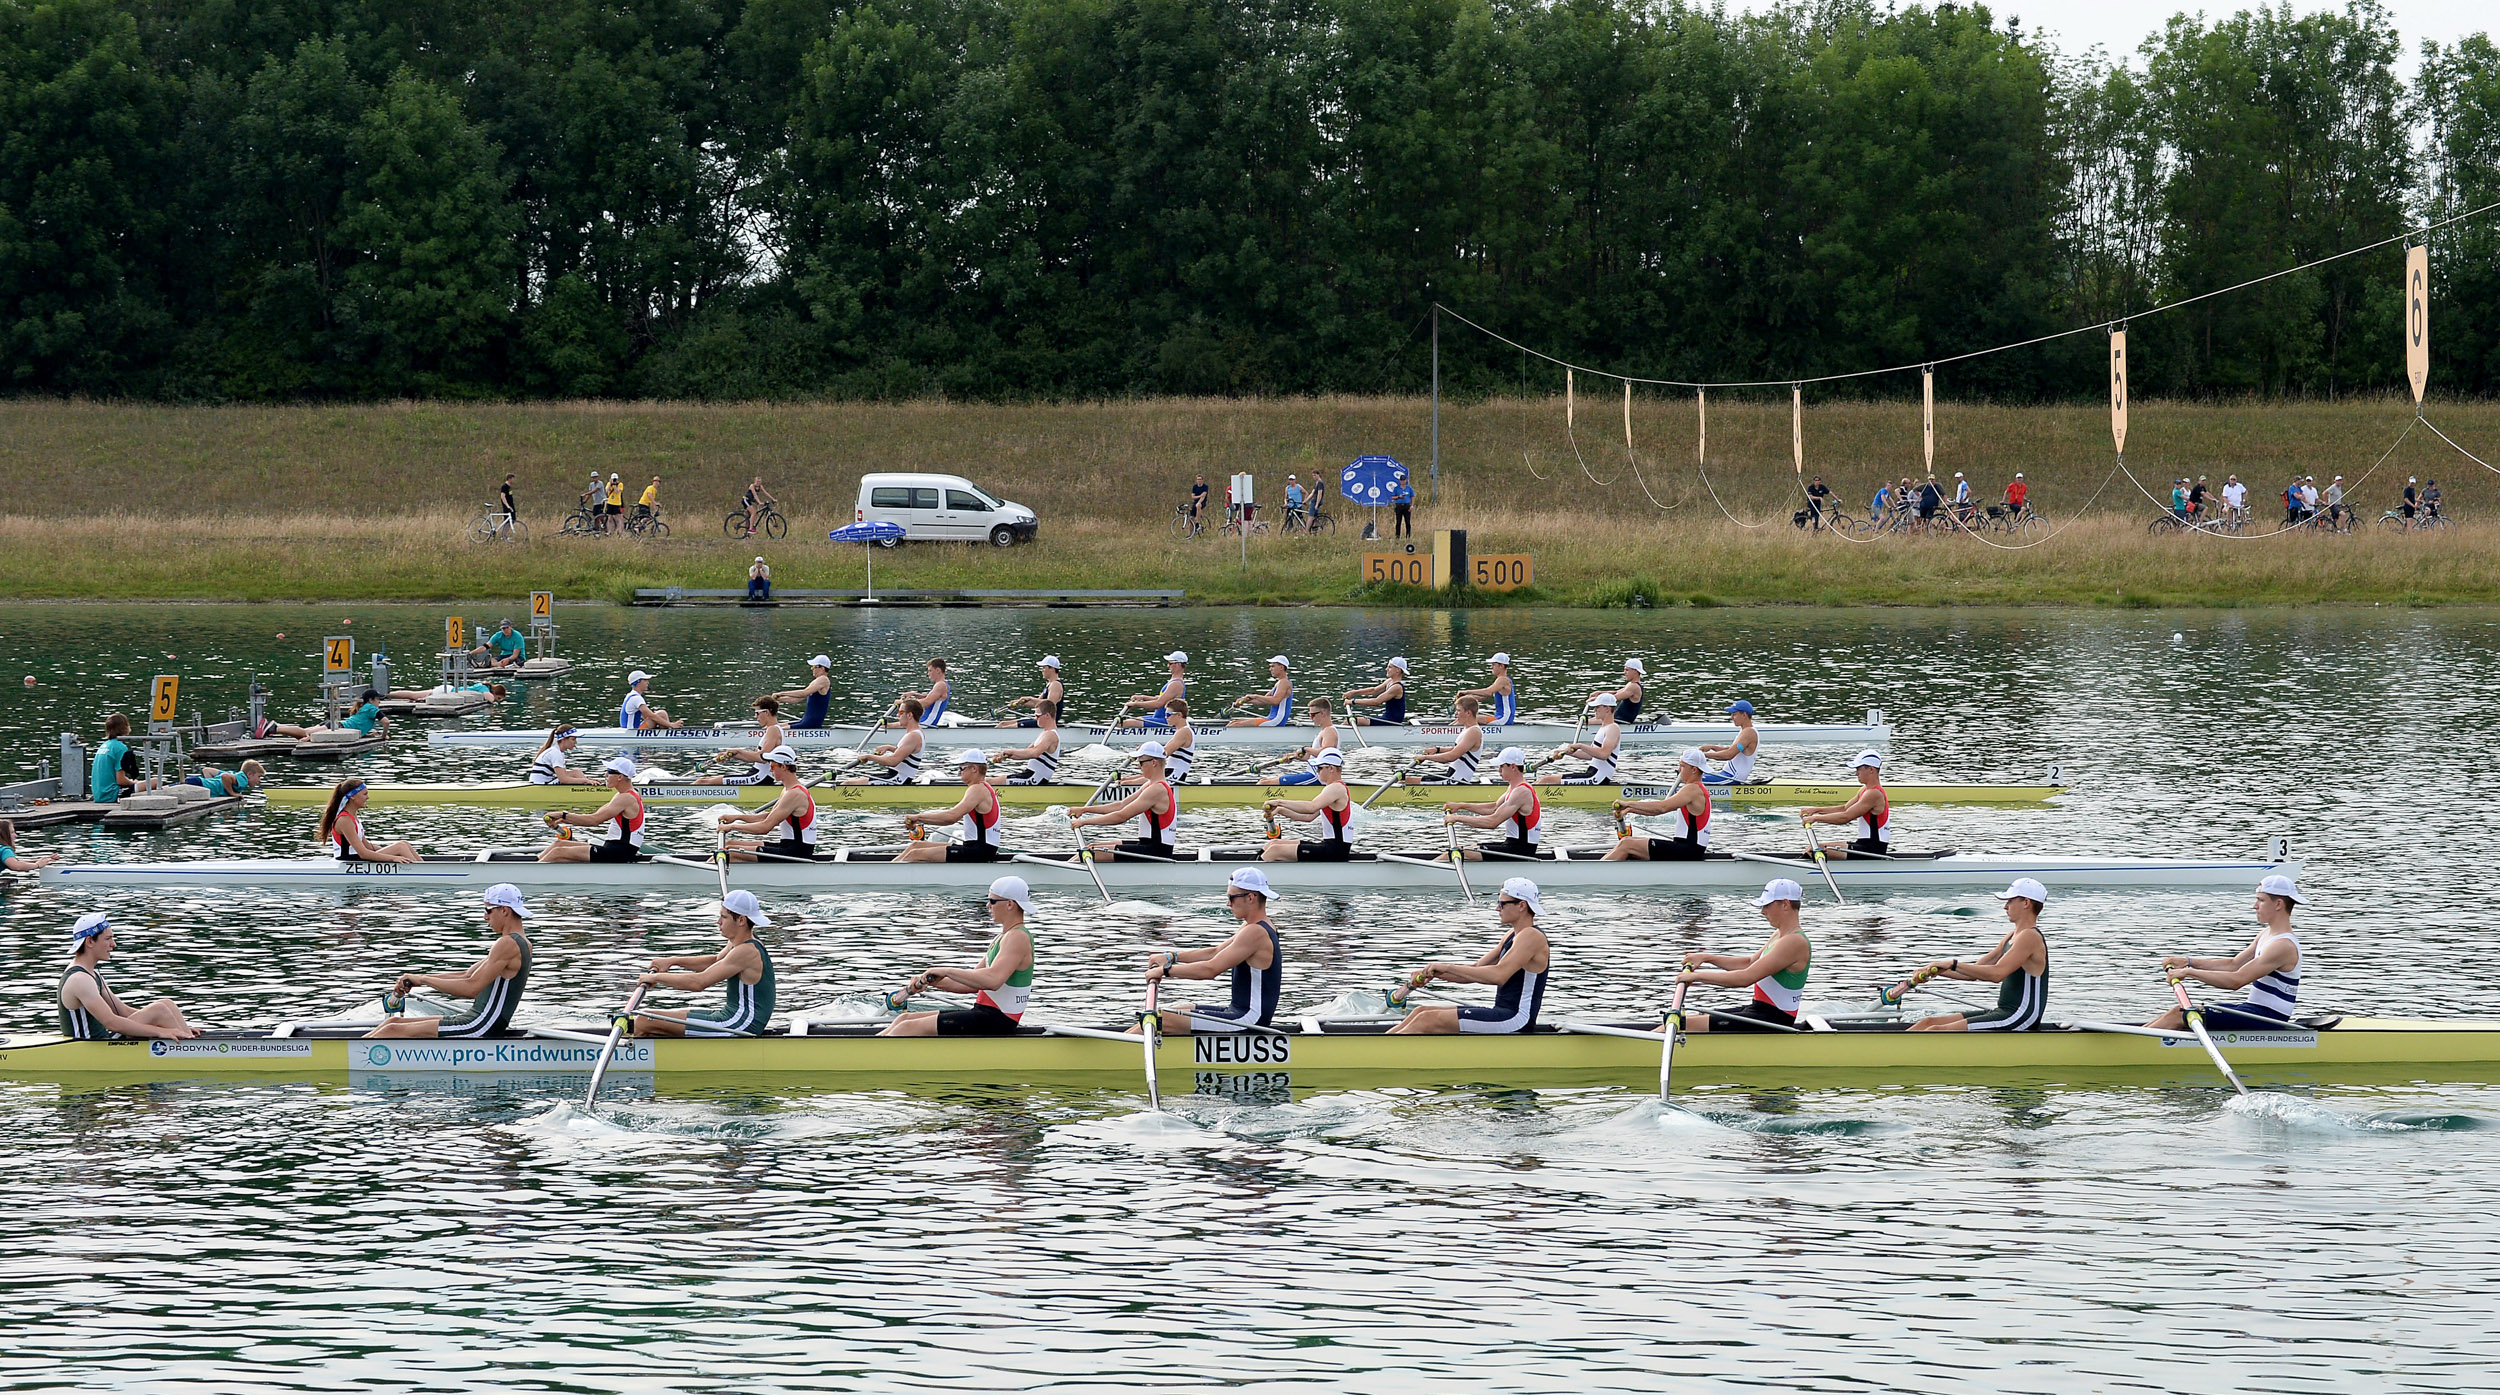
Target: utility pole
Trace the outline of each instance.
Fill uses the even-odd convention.
[[[1431,462],[1430,471],[1433,504],[1438,502],[1438,468],[1440,457],[1440,377],[1439,350],[1439,308],[1436,300],[1432,311]]]

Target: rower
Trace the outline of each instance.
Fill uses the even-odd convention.
[[[1707,855],[1712,804],[1710,791],[1702,781],[1704,757],[1700,749],[1688,749],[1679,756],[1678,787],[1672,795],[1657,799],[1617,800],[1613,806],[1619,828],[1625,815],[1666,816],[1671,819],[1667,838],[1626,831],[1603,860],[1650,860],[1671,861],[1700,860]]]
[[[1166,726],[1170,724],[1169,706],[1186,698],[1186,666],[1189,658],[1185,651],[1175,650],[1163,656],[1168,668],[1168,677],[1162,688],[1155,694],[1133,694],[1123,702],[1120,716],[1114,725],[1130,728]],[[1154,709],[1134,718],[1126,715],[1132,708],[1149,706]]]
[[[1896,1004],[1920,983],[1933,979],[2000,984],[1999,998],[1995,1009],[1976,1013],[1953,1012],[1922,1018],[1908,1029],[1915,1031],[2028,1031],[2039,1027],[2045,1014],[2049,959],[2048,948],[2037,923],[2046,901],[2046,888],[2036,879],[2023,876],[1998,895],[2012,928],[1985,957],[1966,962],[1958,959],[1931,962],[1884,996]]]
[[[1761,949],[1750,955],[1690,954],[1674,982],[1754,989],[1752,1000],[1733,1012],[1686,1012],[1680,1029],[1689,1032],[1757,1032],[1795,1025],[1811,963],[1811,947],[1799,926],[1804,891],[1795,880],[1774,877],[1753,903],[1774,933]],[[1671,1022],[1657,1030],[1674,1030],[1678,1025]]]
[[[549,735],[534,755],[528,775],[528,783],[532,785],[594,785],[600,781],[569,767],[568,756],[577,749],[579,742],[578,728],[568,724],[560,724],[550,730]]]
[[[2310,904],[2291,877],[2275,873],[2261,880],[2253,906],[2260,927],[2254,940],[2238,954],[2229,958],[2165,956],[2161,965],[2176,979],[2193,981],[2226,990],[2247,989],[2247,997],[2241,1002],[2209,1005],[2200,1010],[2205,1026],[2214,1031],[2281,1031],[2294,1029],[2304,951],[2292,930],[2293,906]],[[2145,1025],[2166,1030],[2185,1029],[2183,1010],[2174,1007]]]
[[[1270,1026],[1281,995],[1282,961],[1280,937],[1266,911],[1274,893],[1265,875],[1254,868],[1236,869],[1227,880],[1227,906],[1237,923],[1233,933],[1221,943],[1205,948],[1161,952],[1148,956],[1147,981],[1212,980],[1230,973],[1230,1002],[1220,1006],[1198,1003],[1160,1011],[1165,1034],[1236,1033]]]
[[[1891,838],[1889,799],[1881,784],[1882,754],[1870,748],[1856,758],[1855,773],[1861,787],[1858,793],[1845,805],[1808,807],[1799,812],[1804,823],[1847,826],[1856,835],[1846,844],[1823,844],[1823,852],[1831,858],[1846,858],[1853,855],[1882,857],[1888,855]]]
[[[921,723],[923,707],[918,698],[907,696],[900,700],[898,713],[902,732],[895,743],[878,746],[875,751],[866,754],[862,759],[886,768],[886,773],[880,776],[855,778],[842,782],[847,785],[894,785],[910,783],[920,775],[924,739]]]
[[[1264,846],[1262,861],[1347,862],[1351,857],[1350,825],[1354,812],[1352,796],[1343,779],[1343,755],[1333,748],[1319,753],[1312,768],[1320,783],[1314,798],[1306,800],[1268,799],[1263,806],[1271,833],[1275,833],[1278,816],[1301,823],[1314,823],[1324,836],[1316,840],[1297,840],[1273,835]]]
[[[942,658],[932,658],[925,664],[930,686],[925,692],[906,691],[900,696],[904,702],[917,702],[921,710],[920,724],[927,727],[940,726],[951,698],[951,689],[947,661]],[[885,723],[889,727],[901,725],[899,721]]]
[[[542,814],[542,821],[559,833],[559,839],[542,850],[537,859],[541,863],[568,862],[629,863],[641,859],[647,809],[633,782],[637,767],[629,757],[619,756],[602,765],[602,777],[613,794],[596,810],[586,814],[551,809]],[[572,827],[600,829],[604,836],[596,842],[572,838],[566,830]]]
[[[1572,775],[1551,774],[1539,777],[1537,783],[1547,785],[1595,785],[1616,783],[1619,779],[1617,762],[1622,731],[1609,708],[1600,718],[1600,726],[1589,741],[1571,743],[1555,751],[1549,759],[1576,758],[1590,761],[1589,767]]]
[[[20,836],[12,819],[0,818],[0,870],[19,872],[33,872],[62,861],[61,855],[52,853],[28,854],[21,851]]]
[[[316,839],[333,845],[337,861],[411,863],[420,860],[420,855],[410,842],[401,841],[376,846],[365,835],[360,821],[369,796],[367,781],[352,776],[337,783],[328,797]]]
[[[1092,845],[1092,851],[1112,861],[1122,854],[1165,860],[1173,860],[1172,830],[1179,810],[1176,790],[1167,779],[1163,747],[1150,741],[1141,744],[1134,753],[1139,769],[1135,791],[1117,803],[1070,816],[1071,827],[1081,828],[1119,824],[1131,819],[1140,820],[1142,837]]]
[[[483,896],[485,924],[497,937],[485,956],[459,974],[404,973],[393,983],[392,994],[402,996],[419,987],[467,1001],[467,1007],[440,1017],[428,1015],[390,1017],[366,1035],[377,1038],[478,1039],[505,1035],[526,988],[534,950],[524,930],[530,914],[517,887],[501,882],[487,889]]]
[[[1264,715],[1232,719],[1226,725],[1230,727],[1282,727],[1290,724],[1293,706],[1293,684],[1288,660],[1282,654],[1272,656],[1268,661],[1272,686],[1264,693],[1248,694],[1233,700],[1232,707],[1263,706],[1267,709]]]
[[[1500,841],[1460,851],[1467,860],[1536,858],[1541,838],[1541,804],[1534,788],[1526,781],[1526,755],[1517,747],[1504,747],[1497,759],[1498,772],[1507,788],[1494,802],[1444,803],[1444,824],[1503,831]]]
[[[1298,759],[1315,762],[1324,754],[1342,750],[1331,701],[1324,697],[1312,699],[1306,707],[1314,724],[1314,734],[1309,743],[1283,760]],[[1263,777],[1260,783],[1267,785],[1311,785],[1319,783],[1317,768],[1314,764],[1310,769],[1279,777],[1271,776]]]
[[[1725,745],[1701,747],[1702,754],[1710,760],[1725,763],[1721,771],[1704,773],[1703,782],[1712,785],[1742,784],[1751,780],[1761,735],[1754,725],[1754,708],[1748,700],[1740,699],[1728,705],[1726,712],[1737,729],[1735,737]]]
[[[746,769],[727,774],[704,775],[691,782],[698,785],[753,786],[771,783],[773,778],[764,753],[788,744],[788,737],[780,716],[781,701],[779,696],[767,696],[756,700],[752,708],[757,727],[757,737],[755,746],[725,749],[712,758],[716,761],[744,761]]]
[[[1418,753],[1415,762],[1440,764],[1448,767],[1444,774],[1427,779],[1410,774],[1405,777],[1408,784],[1475,784],[1478,778],[1477,761],[1483,744],[1484,728],[1479,712],[1479,699],[1473,695],[1463,695],[1457,699],[1455,723],[1460,729],[1459,734],[1448,747],[1430,747]]]
[[[1349,720],[1359,726],[1388,725],[1405,725],[1407,721],[1405,683],[1409,670],[1408,661],[1402,657],[1393,657],[1387,661],[1381,681],[1363,688],[1349,690],[1343,695],[1348,707],[1379,707],[1377,714],[1350,713]]]
[[[1035,708],[1036,716],[1027,722],[1036,727],[1035,739],[1025,747],[999,752],[999,760],[1020,760],[1026,763],[1023,772],[1004,783],[1012,785],[1045,785],[1055,782],[1059,774],[1060,737],[1056,703],[1048,703]]]
[[[1515,1034],[1534,1028],[1549,977],[1552,947],[1536,921],[1542,905],[1535,882],[1521,876],[1504,880],[1495,910],[1505,933],[1496,945],[1473,963],[1428,963],[1406,980],[1409,992],[1437,981],[1497,985],[1491,1005],[1430,1004],[1412,1007],[1405,1019],[1390,1029],[1391,1034]]]
[[[1191,720],[1189,704],[1185,700],[1173,699],[1166,708],[1170,725],[1167,733],[1158,739],[1164,753],[1167,776],[1175,785],[1185,781],[1194,764],[1197,733]]]
[[[1035,715],[1021,718],[1010,716],[997,723],[1002,727],[1032,728],[1038,725],[1041,714],[1046,711],[1054,718],[1062,715],[1066,691],[1061,671],[1061,663],[1057,655],[1047,655],[1037,663],[1043,671],[1043,691],[1038,694],[1011,699],[1006,705],[1009,709],[1030,708]]]
[[[699,993],[718,983],[725,986],[721,1009],[654,1010],[635,1014],[631,1020],[635,1036],[715,1038],[760,1035],[767,1027],[775,1007],[776,985],[771,957],[754,933],[774,924],[751,891],[730,890],[720,903],[715,924],[727,947],[715,954],[658,957],[636,981],[641,987]]]
[[[107,987],[100,970],[112,957],[117,940],[106,914],[93,912],[77,919],[72,932],[73,954],[58,986],[57,1005],[61,1035],[77,1040],[110,1040],[118,1038],[181,1040],[199,1037],[201,1030],[189,1024],[172,999],[160,999],[134,1010]]]
[[[235,771],[221,771],[203,762],[195,775],[184,778],[182,783],[207,788],[213,797],[236,797],[265,786],[266,774],[264,765],[256,759],[245,759]]]
[[[1480,704],[1490,702],[1491,710],[1487,717],[1488,724],[1498,726],[1514,723],[1517,719],[1517,701],[1511,673],[1511,660],[1507,652],[1498,652],[1487,661],[1494,674],[1493,679],[1484,687],[1462,691],[1457,696],[1457,702],[1463,704],[1472,698]]]
[[[665,711],[650,706],[647,697],[647,685],[651,675],[637,668],[629,674],[628,691],[621,705],[618,726],[627,731],[682,728],[685,724]]]
[[[820,654],[808,660],[812,671],[810,681],[798,689],[781,691],[770,695],[777,705],[795,703],[803,704],[802,715],[795,724],[796,728],[812,730],[825,728],[827,721],[832,663],[828,655]],[[758,744],[764,747],[781,744],[778,740],[765,740]]]
[[[1627,726],[1638,722],[1645,697],[1645,666],[1638,657],[1628,657],[1623,664],[1623,682],[1615,688],[1598,690],[1589,696],[1588,705],[1610,704],[1613,721],[1619,726]]]
[[[719,822],[730,861],[757,862],[761,853],[777,860],[814,860],[818,850],[818,811],[813,796],[798,774],[796,753],[785,744],[764,753],[764,764],[780,788],[773,804],[749,814],[724,814]],[[726,839],[736,832],[756,835],[746,840]],[[765,838],[780,829],[779,838]]]
[[[908,981],[898,996],[903,1003],[919,993],[931,991],[974,995],[974,1006],[959,1010],[905,1012],[879,1034],[888,1037],[965,1036],[1013,1036],[1029,1003],[1034,967],[1034,946],[1025,922],[1034,913],[1029,888],[1023,877],[1005,876],[992,881],[985,899],[987,912],[998,928],[978,968],[928,968]]]
[[[998,796],[987,780],[989,756],[978,748],[964,750],[957,758],[965,788],[964,796],[945,810],[907,815],[903,821],[915,839],[897,856],[897,862],[993,862],[1001,858],[1000,827],[1002,813]],[[956,840],[930,840],[921,834],[927,827],[962,823],[964,834]]]

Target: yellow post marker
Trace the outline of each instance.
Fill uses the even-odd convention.
[[[1511,591],[1533,585],[1532,555],[1527,554],[1486,554],[1472,557],[1470,585],[1475,589],[1487,591]]]
[[[1432,536],[1433,579],[1430,586],[1437,590],[1465,584],[1471,575],[1468,563],[1466,530],[1435,530]]]
[[[354,668],[354,639],[349,636],[332,636],[324,638],[324,674],[349,672]]]
[[[1361,554],[1359,580],[1364,584],[1395,583],[1427,588],[1433,588],[1433,558],[1426,554],[1387,553],[1368,552]]]
[[[180,679],[175,675],[158,675],[153,679],[150,717],[151,723],[163,724],[175,721]]]
[[[2428,249],[2426,244],[2407,248],[2405,275],[2405,339],[2407,370],[2410,388],[2419,414],[2426,390],[2429,367],[2427,313]]]
[[[446,648],[457,651],[466,648],[466,627],[461,616],[449,616],[446,622]]]
[[[532,591],[529,595],[529,616],[533,627],[551,624],[554,595],[553,591]]]

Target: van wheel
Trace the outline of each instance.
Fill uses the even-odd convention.
[[[994,527],[989,534],[989,540],[994,546],[1002,549],[1012,547],[1016,540],[1013,528],[1008,525],[1002,524]]]
[[[890,550],[899,546],[901,539],[888,537],[877,540],[876,544],[879,548]]]

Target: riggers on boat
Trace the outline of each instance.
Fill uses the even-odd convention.
[[[1674,1053],[1677,1083],[1692,1084],[2156,1083],[2213,1081],[2212,1067],[2193,1035],[2134,1034],[2055,1027],[2029,1032],[1969,1034],[1854,1028],[1784,1034],[1702,1034],[1685,1037]],[[1660,1047],[1642,1040],[1572,1031],[1566,1023],[1508,1036],[1388,1036],[1377,1025],[1162,1039],[1156,1062],[1165,1082],[1194,1079],[1201,1090],[1342,1085],[1657,1085]],[[873,1025],[817,1025],[803,1038],[779,1030],[749,1039],[625,1041],[610,1070],[670,1081],[769,1076],[791,1084],[870,1087],[971,1083],[1135,1087],[1142,1067],[1139,1045],[1028,1029],[1010,1037],[878,1038]],[[265,1033],[215,1033],[190,1041],[75,1041],[52,1035],[0,1036],[0,1078],[82,1079],[286,1078],[376,1082],[444,1074],[588,1074],[598,1054],[597,1038],[512,1036],[467,1042],[382,1041],[313,1034],[279,1038]],[[2500,1078],[2500,1021],[2319,1017],[2291,1031],[2226,1034],[2217,1040],[2243,1075],[2270,1081]],[[1610,1022],[1614,1030],[1642,1031],[1655,1023]]]
[[[531,850],[491,850],[406,863],[346,862],[324,858],[270,860],[218,859],[112,864],[54,864],[37,875],[56,886],[284,888],[337,891],[478,891],[501,881],[552,894],[699,893],[717,883],[707,854],[656,855],[628,864],[540,863]],[[2017,877],[2034,877],[2053,889],[2249,886],[2268,874],[2298,875],[2301,867],[2279,835],[2256,858],[2230,859],[1904,852],[1885,857],[1853,856],[1824,864],[1844,895],[2000,887]],[[815,893],[977,890],[1003,871],[1026,877],[1037,890],[1095,891],[1087,866],[1067,854],[1013,853],[994,862],[899,862],[892,851],[842,847],[811,861],[768,859],[740,866],[740,883],[753,890]],[[1794,853],[1714,852],[1700,860],[1603,861],[1600,847],[1467,863],[1472,878],[1526,875],[1548,890],[1754,892],[1767,876],[1785,875],[1821,886],[1821,869]],[[1300,861],[1258,864],[1281,892],[1390,890],[1458,893],[1457,877],[1440,848],[1407,852],[1361,851],[1345,862]],[[1124,856],[1092,865],[1108,889],[1176,888],[1216,892],[1234,867],[1258,862],[1258,846],[1180,848],[1172,861]]]

